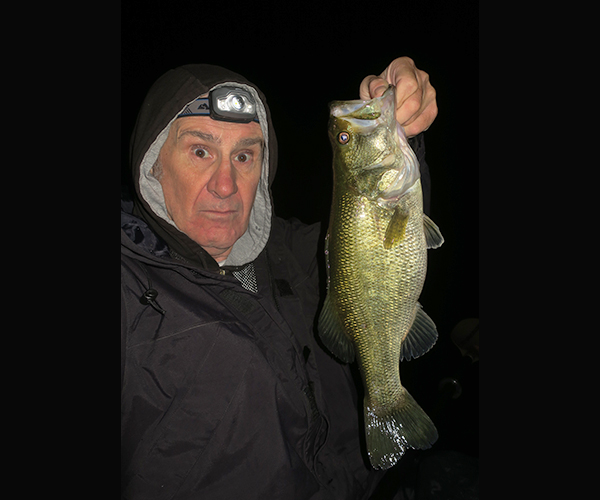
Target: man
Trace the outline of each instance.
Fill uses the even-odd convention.
[[[315,338],[313,326],[319,303],[317,253],[320,225],[305,226],[297,220],[285,221],[274,215],[270,188],[277,168],[277,143],[265,97],[255,85],[227,69],[208,65],[187,65],[165,73],[151,88],[140,111],[130,146],[134,189],[133,203],[122,203],[122,326],[121,330],[122,436],[122,498],[133,499],[252,499],[368,499],[383,475],[371,469],[365,456],[357,390],[348,366],[339,364],[321,348]],[[367,76],[359,86],[362,100],[380,96],[390,82],[397,86],[397,119],[404,127],[425,170],[422,134],[437,116],[436,94],[427,77],[409,58],[398,58],[379,76]]]

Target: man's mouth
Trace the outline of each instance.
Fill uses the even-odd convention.
[[[202,213],[209,217],[217,218],[221,218],[230,217],[236,213],[236,211],[234,210],[204,210],[200,212]]]

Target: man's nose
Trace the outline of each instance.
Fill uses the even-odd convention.
[[[230,159],[223,159],[211,177],[207,185],[207,189],[215,196],[222,199],[228,198],[237,192],[238,188],[236,182],[236,177],[234,169]]]

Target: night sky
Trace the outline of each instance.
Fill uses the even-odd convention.
[[[367,74],[380,74],[394,58],[405,55],[412,57],[419,68],[428,72],[438,95],[439,116],[425,135],[428,163],[432,178],[431,217],[447,240],[441,248],[429,251],[428,274],[420,302],[437,325],[440,337],[435,347],[426,355],[401,366],[404,384],[437,424],[440,438],[434,448],[460,451],[478,457],[478,365],[463,357],[450,339],[450,332],[462,318],[479,318],[478,229],[479,218],[478,129],[478,5],[476,1],[364,2],[317,2],[313,8],[308,2],[250,2],[242,8],[239,4],[149,0],[122,3],[122,182],[128,182],[128,141],[140,106],[151,84],[167,70],[187,63],[209,63],[221,65],[241,74],[259,86],[268,98],[279,145],[279,167],[273,188],[276,214],[285,218],[295,216],[305,222],[327,221],[331,196],[331,150],[327,135],[328,101],[358,98],[359,83]],[[444,403],[437,386],[444,377],[457,377],[464,391],[458,399]]]

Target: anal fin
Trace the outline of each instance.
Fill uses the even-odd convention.
[[[415,317],[412,325],[401,345],[400,358],[401,361],[405,360],[408,361],[424,354],[430,350],[436,342],[438,337],[436,326],[429,316],[425,313],[420,303],[417,302],[415,309]]]
[[[319,317],[318,324],[319,336],[326,348],[336,357],[341,361],[345,363],[349,363],[355,360],[355,351],[351,341],[346,335],[336,310],[332,303],[330,294],[328,293],[325,300],[324,305]]]

